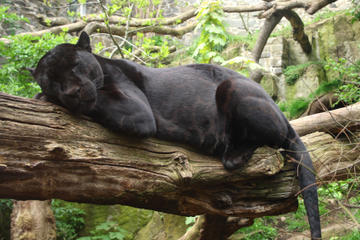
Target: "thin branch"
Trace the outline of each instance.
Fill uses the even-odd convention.
[[[133,10],[134,4],[131,4],[130,9],[130,13],[129,13],[125,29],[125,34],[124,39],[120,45],[121,48],[125,43],[125,42],[129,42],[126,40],[128,37],[129,26],[131,15]]]
[[[280,21],[283,16],[281,13],[275,13],[270,16],[270,17],[266,19],[259,35],[255,45],[252,53],[254,60],[254,61],[258,63],[261,56],[261,54],[264,48],[269,37],[276,26]]]
[[[107,10],[103,4],[102,4],[101,0],[98,0],[98,3],[101,7],[103,11],[105,19],[104,17],[104,19],[105,25],[110,36],[110,37],[112,40],[114,44],[117,48],[117,49],[121,55],[123,59],[124,57],[125,59],[125,57],[122,51],[120,46],[119,45],[115,40],[112,34],[111,28],[109,22],[109,17],[107,11]]]

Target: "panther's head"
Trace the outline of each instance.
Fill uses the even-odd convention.
[[[51,100],[65,107],[75,113],[87,113],[95,106],[97,99],[97,90],[103,86],[104,76],[102,69],[95,56],[91,53],[90,38],[84,31],[76,44],[60,44],[48,52],[41,58],[32,74],[46,96]]]

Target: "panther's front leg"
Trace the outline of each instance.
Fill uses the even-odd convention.
[[[113,95],[115,94],[104,91],[99,91],[96,106],[88,115],[104,126],[116,132],[132,135],[144,138],[154,136],[157,130],[156,122],[152,110],[147,101],[143,96],[140,97],[132,92],[128,92],[123,95]]]
[[[257,147],[257,146],[251,143],[248,144],[244,143],[236,147],[231,144],[227,145],[224,153],[222,156],[222,162],[224,166],[227,170],[232,170],[240,168],[244,166],[252,156]]]

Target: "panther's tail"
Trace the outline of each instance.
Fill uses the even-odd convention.
[[[289,125],[289,144],[286,149],[288,155],[296,160],[297,164],[297,170],[299,181],[300,186],[302,193],[310,227],[312,239],[321,239],[321,229],[319,212],[318,205],[318,197],[317,190],[315,173],[311,159],[309,154],[307,151],[305,146],[298,135],[293,128]]]

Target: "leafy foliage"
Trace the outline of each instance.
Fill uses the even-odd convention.
[[[114,45],[107,49],[116,49],[109,52],[104,52],[104,56],[112,58],[117,51],[121,52],[122,57],[129,59],[135,59],[149,66],[156,67],[162,67],[162,62],[169,54],[168,40],[166,37],[150,34],[151,35],[138,32],[136,36],[131,38],[131,40],[125,39],[128,33],[125,33],[125,37],[119,42],[114,39]],[[130,0],[126,1],[122,0],[112,0],[110,4],[107,4],[105,8],[103,8],[103,13],[99,15],[104,19],[104,22],[109,29],[110,25],[108,18],[115,13],[124,16],[130,20],[134,12],[145,13],[148,15],[143,17],[151,18],[145,25],[151,26],[152,25],[158,25],[157,20],[162,18],[162,11],[160,7],[162,1],[158,0]],[[135,17],[141,17],[138,13]],[[134,8],[138,9],[139,11],[134,10]],[[154,11],[150,11],[151,7]],[[123,24],[127,24],[126,20]],[[99,47],[97,50],[101,50]]]
[[[9,13],[8,11],[9,7],[8,6],[0,5],[0,25],[3,26],[8,34],[12,35],[14,34],[16,29],[19,28],[20,24],[19,21],[28,22],[29,24],[29,20],[27,18],[19,16],[13,13]]]
[[[351,7],[350,12],[353,17],[353,21],[360,21],[360,0],[352,0],[352,9]]]
[[[299,79],[299,77],[303,75],[307,67],[314,64],[321,64],[318,62],[308,62],[306,63],[297,65],[293,65],[287,66],[283,72],[284,76],[285,76],[285,80],[287,84],[292,85]]]
[[[189,217],[186,217],[185,219],[185,223],[187,226],[186,232],[187,231],[192,228],[193,224],[194,225],[196,221],[196,218],[199,216],[193,216]]]
[[[78,208],[74,207],[71,203],[59,200],[52,200],[52,208],[56,221],[56,230],[57,240],[72,240],[77,238],[79,232],[84,226],[84,219],[83,217],[85,213],[84,211]]]
[[[277,239],[277,228],[283,228],[287,232],[300,232],[308,229],[307,216],[303,200],[299,198],[299,205],[298,210],[294,213],[290,213],[286,214],[281,217],[265,217],[258,219],[256,219],[254,225],[249,227],[240,229],[237,233],[242,233],[239,239]],[[334,206],[334,201],[348,203],[357,206],[360,204],[360,196],[359,192],[360,180],[357,176],[352,178],[322,185],[318,190],[319,196],[319,207],[320,215],[323,216],[323,226],[326,225],[325,217],[330,214],[334,214],[335,210],[339,209],[337,205]],[[342,239],[351,240],[358,239],[360,235],[359,231],[357,229],[343,236],[333,236],[331,240],[344,240]],[[356,221],[360,222],[360,209],[355,208],[347,210],[355,217]],[[345,214],[342,219],[344,221],[351,218],[344,210]],[[336,217],[341,216],[341,213],[336,213]]]
[[[0,199],[0,239],[3,240],[9,240],[10,238],[10,218],[12,210],[13,203],[12,200],[8,199]]]
[[[341,86],[336,90],[336,93],[339,98],[339,100],[349,104],[355,103],[360,101],[360,61],[355,62],[351,62],[343,58],[339,58],[338,60],[328,59],[325,68],[329,73],[329,77],[330,81],[336,81],[341,82]]]
[[[0,42],[0,55],[6,58],[6,62],[2,66],[0,70],[0,91],[15,95],[27,97],[31,97],[41,90],[36,83],[32,82],[32,78],[30,72],[25,69],[34,67],[41,57],[49,50],[61,43],[68,41],[75,41],[68,38],[65,32],[59,35],[49,34],[51,33],[43,35],[42,37],[36,37],[28,35],[8,37],[11,41],[11,43],[6,45]]]
[[[319,87],[308,96],[312,99],[323,94],[328,93],[334,91],[341,86],[341,81],[337,80],[332,80],[334,81],[330,81],[321,83]]]
[[[251,226],[244,228],[239,229],[236,233],[241,233],[243,237],[240,239],[247,240],[269,240],[274,239],[277,235],[277,231],[275,227],[270,224],[275,223],[275,218],[273,217],[262,217],[264,218],[259,218],[254,220],[254,224]]]
[[[122,229],[116,222],[111,221],[107,221],[96,226],[94,230],[90,232],[92,236],[87,236],[78,238],[77,240],[122,240],[126,239],[129,234],[126,230]]]
[[[299,65],[289,66],[284,70],[285,79],[287,84],[291,85],[295,83],[298,78],[303,74],[306,68],[313,64],[318,64],[324,67],[327,73],[328,82],[324,82],[306,98],[295,99],[288,102],[283,102],[278,105],[283,112],[288,112],[291,119],[298,116],[305,111],[309,103],[315,99],[316,97],[329,92],[335,92],[338,98],[338,102],[334,103],[334,105],[340,102],[348,104],[352,104],[360,101],[360,61],[355,62],[353,63],[343,58],[337,59],[339,60],[329,59],[325,62],[311,62]]]
[[[226,45],[228,39],[228,35],[225,28],[223,21],[223,11],[221,5],[221,1],[208,0],[210,1],[202,0],[199,11],[196,18],[200,20],[196,28],[201,30],[200,37],[195,50],[192,56],[195,60],[201,63],[210,63],[211,61],[215,62],[220,63],[224,61],[220,54],[221,50],[223,50]]]
[[[137,40],[135,44],[138,48],[139,49],[141,45],[142,50],[140,55],[143,59],[147,59],[151,60],[147,63],[148,66],[157,67],[163,67],[162,62],[169,54],[169,48],[168,44],[169,44],[168,40],[164,37],[156,36],[151,37],[147,37],[142,33],[138,33],[137,36]],[[131,56],[130,54],[126,55],[130,58]]]

